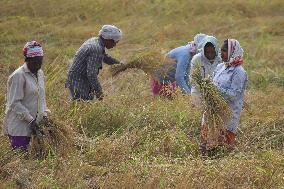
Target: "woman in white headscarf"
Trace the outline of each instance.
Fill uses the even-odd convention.
[[[200,33],[195,35],[194,40],[183,46],[178,47],[171,50],[166,54],[165,59],[165,63],[161,67],[156,70],[155,75],[155,80],[153,77],[151,80],[151,90],[154,97],[159,95],[165,96],[171,99],[173,97],[171,96],[176,90],[178,86],[184,94],[190,94],[191,88],[189,83],[189,79],[190,63],[193,56],[197,53],[199,48],[201,48],[203,40],[208,35]]]
[[[201,48],[199,51],[201,51],[193,57],[191,61],[191,63],[190,76],[194,72],[196,68],[201,68],[201,74],[202,78],[208,77],[212,77],[214,71],[218,64],[221,63],[221,58],[219,54],[219,47],[218,42],[216,38],[212,36],[206,36],[201,45],[200,44]],[[195,85],[192,84],[191,91],[192,96],[195,98],[196,102],[200,101],[200,94],[198,90]]]
[[[110,56],[105,52],[105,48],[110,49],[116,46],[117,43],[121,40],[122,34],[121,30],[115,26],[111,25],[104,25],[100,31],[98,37],[94,37],[89,39],[83,43],[76,53],[71,66],[68,73],[68,78],[66,83],[66,87],[69,88],[71,94],[72,100],[93,100],[95,95],[97,99],[102,100],[103,96],[102,88],[98,79],[99,70],[102,69],[102,62],[111,65],[116,64],[120,64],[121,62],[115,59]]]

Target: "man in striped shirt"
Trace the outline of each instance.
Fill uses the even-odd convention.
[[[68,76],[66,84],[66,87],[69,88],[72,100],[93,100],[96,95],[96,99],[102,100],[103,96],[102,88],[98,79],[99,70],[102,69],[102,62],[111,65],[116,64],[120,64],[121,62],[115,59],[110,56],[105,52],[105,48],[110,49],[116,46],[122,36],[122,31],[115,26],[111,25],[104,25],[99,32],[99,36],[91,38],[84,42],[81,46],[76,53],[71,66],[68,72]]]

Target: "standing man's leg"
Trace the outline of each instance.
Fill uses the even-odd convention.
[[[85,100],[83,101],[93,100],[94,98],[94,93],[90,92],[87,93],[85,92],[80,91],[78,88],[74,87],[69,87],[70,94],[71,96],[71,100]]]

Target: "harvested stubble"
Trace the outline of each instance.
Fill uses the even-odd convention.
[[[140,69],[144,71],[144,72],[148,74],[153,75],[156,69],[160,67],[163,63],[164,61],[164,57],[160,52],[156,51],[152,51],[148,52],[149,51],[145,52],[142,52],[137,54],[133,56],[127,64],[121,65],[116,65],[112,66],[111,70],[111,74],[114,76],[128,69],[133,68]]]
[[[44,158],[50,154],[53,155],[55,154],[63,156],[67,155],[73,145],[73,136],[72,138],[73,133],[72,130],[64,125],[54,121],[54,120],[49,119],[44,121],[39,125],[41,132],[42,130],[42,136],[37,135],[33,136],[32,137],[30,150],[30,154],[35,157],[40,158]]]
[[[0,144],[0,152],[1,150],[0,159],[0,171],[1,173],[1,168],[5,165],[13,161],[14,160],[21,158],[22,158],[26,155],[19,150],[11,150],[11,148],[8,148],[2,144]]]
[[[230,120],[232,113],[230,108],[228,104],[223,97],[220,92],[217,88],[212,82],[210,78],[203,78],[201,74],[201,66],[197,66],[192,73],[191,77],[191,81],[193,85],[197,86],[198,89],[201,94],[202,102],[202,106],[204,113],[206,123],[205,126],[208,127],[208,140],[215,141],[217,140],[221,130],[224,130],[224,123]]]

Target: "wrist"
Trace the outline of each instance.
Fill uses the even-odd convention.
[[[33,120],[30,120],[28,124],[31,125],[34,121],[35,123],[35,119],[31,119]]]

